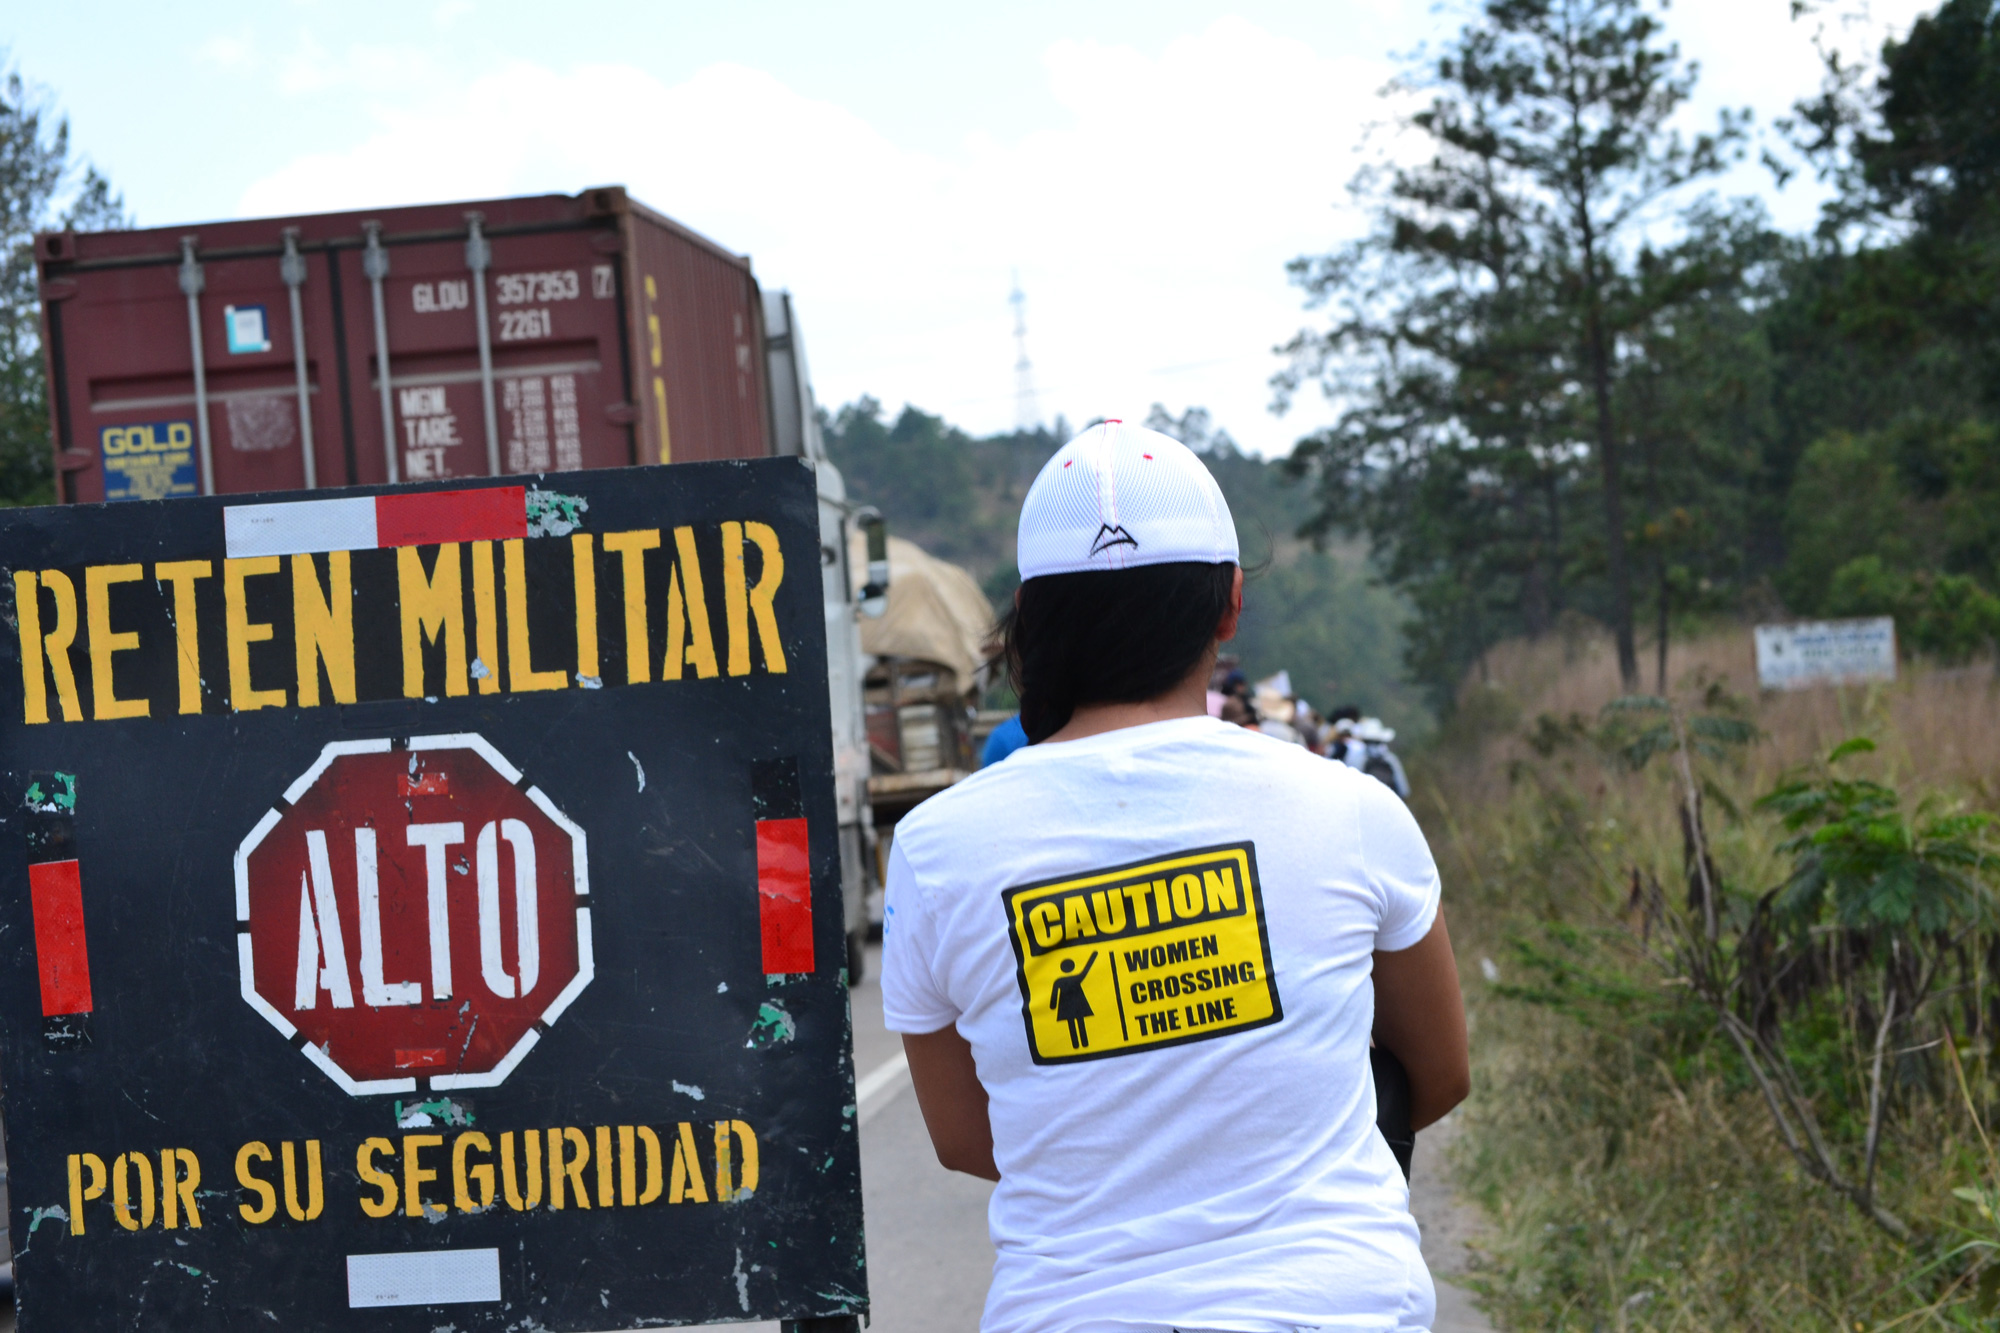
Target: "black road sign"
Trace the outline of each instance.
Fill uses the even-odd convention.
[[[0,801],[0,1036],[22,1333],[147,1329],[593,1330],[673,1323],[852,1316],[867,1308],[814,485],[795,460],[557,474],[467,487],[340,491],[335,498],[225,497],[12,511],[0,527]]]

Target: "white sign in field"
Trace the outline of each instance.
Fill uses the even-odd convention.
[[[1789,689],[1821,684],[1876,680],[1895,680],[1897,660],[1895,623],[1892,617],[1757,626],[1754,631],[1759,685],[1764,688]]]

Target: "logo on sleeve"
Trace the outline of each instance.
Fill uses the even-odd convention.
[[[1068,1063],[1209,1039],[1281,1021],[1282,1008],[1271,973],[1270,950],[1253,845],[1247,842],[1175,853],[1168,856],[1003,891],[1031,1055],[1037,1064]]]

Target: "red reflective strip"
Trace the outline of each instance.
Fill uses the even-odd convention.
[[[384,548],[400,546],[518,538],[526,536],[525,487],[513,486],[456,491],[376,496],[377,547]]]
[[[93,1007],[86,946],[78,863],[75,859],[30,865],[29,873],[36,948],[44,1016],[90,1013]]]
[[[759,898],[763,969],[766,974],[814,972],[807,820],[799,818],[756,822]]]

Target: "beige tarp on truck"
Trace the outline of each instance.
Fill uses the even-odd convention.
[[[888,539],[890,578],[886,613],[879,618],[860,619],[863,652],[870,655],[928,661],[952,670],[960,692],[973,688],[995,620],[990,604],[970,572],[931,555],[912,542],[892,535]],[[866,573],[865,535],[857,527],[851,540],[850,568],[854,571],[857,596]]]

